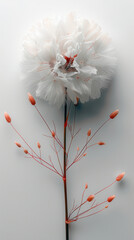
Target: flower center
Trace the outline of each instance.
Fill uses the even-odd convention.
[[[74,54],[74,57],[70,57],[64,56],[65,60],[66,60],[65,69],[68,70],[70,68],[74,61],[75,60],[73,59],[77,57],[77,53],[75,56]]]
[[[56,64],[54,65],[53,72],[56,76],[63,78],[73,77],[75,75],[79,72],[79,66],[75,60],[75,59],[77,56],[77,54],[72,57],[73,56],[67,57],[69,56],[57,54],[56,59]]]

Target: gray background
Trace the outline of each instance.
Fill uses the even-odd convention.
[[[117,72],[108,90],[103,93],[100,99],[78,107],[76,128],[82,127],[82,132],[76,141],[76,145],[81,146],[89,126],[94,130],[106,119],[110,112],[118,108],[120,109],[120,114],[115,120],[110,122],[96,138],[97,141],[102,140],[108,143],[103,147],[93,147],[85,159],[71,169],[68,173],[69,206],[71,207],[74,198],[79,202],[85,182],[89,184],[88,194],[93,193],[106,185],[111,183],[117,174],[126,170],[126,176],[123,182],[114,186],[101,195],[103,199],[112,194],[116,194],[116,198],[107,210],[100,214],[71,225],[70,228],[71,240],[103,240],[107,239],[111,240],[115,239],[130,240],[134,240],[134,229],[133,225],[134,217],[134,182],[133,159],[134,109],[133,105],[134,97],[134,17],[133,12],[134,8],[134,4],[133,0],[71,0],[63,1],[59,0],[55,1],[35,0],[0,0],[0,115],[0,145],[1,149],[0,168],[0,240],[53,240],[64,240],[64,205],[63,184],[61,180],[44,168],[40,166],[33,161],[25,158],[22,152],[14,146],[14,141],[19,139],[4,120],[3,113],[5,110],[12,116],[12,120],[14,124],[32,145],[36,149],[36,142],[39,140],[43,146],[46,155],[52,152],[49,144],[49,140],[43,137],[42,133],[47,133],[47,130],[43,123],[27,100],[27,90],[24,85],[20,80],[20,71],[19,66],[21,43],[24,35],[32,24],[45,17],[55,15],[63,15],[70,11],[77,11],[79,15],[96,20],[112,37],[116,47],[118,57]],[[63,109],[59,110],[39,100],[38,105],[41,111],[50,123],[54,119],[57,126],[57,130],[62,138],[63,113]],[[75,148],[75,144],[72,150],[72,155]]]

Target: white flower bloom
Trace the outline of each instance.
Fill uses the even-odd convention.
[[[23,72],[26,79],[32,83],[35,87],[36,96],[60,106],[64,103],[65,87],[67,89],[68,96],[75,104],[78,97],[83,104],[90,99],[95,99],[100,97],[100,89],[107,87],[108,80],[111,78],[116,61],[114,54],[114,50],[112,46],[111,41],[108,36],[103,33],[101,29],[96,23],[90,22],[88,20],[76,18],[74,15],[70,14],[65,18],[58,21],[50,19],[47,19],[34,26],[25,39],[23,46]]]

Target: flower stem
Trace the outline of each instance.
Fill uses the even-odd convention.
[[[67,123],[66,125],[67,115],[67,89],[65,89],[65,97],[64,112],[64,174],[63,178],[64,184],[64,190],[65,206],[65,222],[66,240],[69,240],[69,223],[68,225],[66,221],[68,220],[68,210],[67,195],[67,188],[66,173],[67,158],[66,149],[66,131]]]

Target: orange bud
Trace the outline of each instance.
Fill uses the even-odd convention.
[[[88,187],[88,184],[85,184],[85,189],[89,188]]]
[[[51,133],[53,138],[54,136],[55,138],[55,132],[53,131]]]
[[[121,181],[125,174],[125,172],[123,172],[116,177],[116,181]]]
[[[118,109],[116,110],[110,114],[110,118],[113,119],[118,115],[119,111]]]
[[[79,151],[79,147],[77,147],[77,151]]]
[[[98,142],[98,145],[105,145],[105,143],[103,142]]]
[[[89,129],[87,133],[88,138],[91,134],[91,129]]]
[[[34,105],[36,104],[36,102],[32,95],[29,93],[28,92],[28,97],[31,104]]]
[[[108,205],[106,205],[105,208],[108,208]]]
[[[21,144],[17,142],[15,142],[16,146],[20,148],[21,146]]]
[[[85,157],[87,154],[88,153],[84,153],[83,156]]]
[[[28,154],[28,150],[24,149],[24,153],[27,154]]]
[[[115,196],[116,195],[111,195],[113,196],[108,197],[107,201],[110,202],[114,200]]]
[[[39,142],[38,143],[37,141],[37,146],[40,150],[41,146]]]
[[[7,122],[10,123],[11,121],[11,117],[7,114],[9,113],[5,112],[4,115]]]
[[[88,202],[90,202],[96,197],[94,195],[90,195],[87,199]]]

